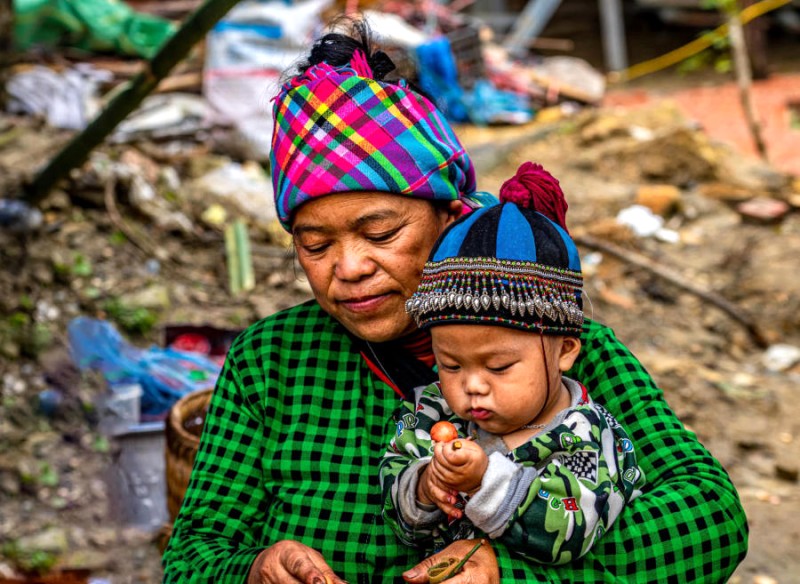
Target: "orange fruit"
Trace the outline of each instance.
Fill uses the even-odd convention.
[[[448,442],[457,438],[458,434],[454,425],[448,421],[440,421],[435,423],[431,430],[430,434],[433,441],[440,442]]]

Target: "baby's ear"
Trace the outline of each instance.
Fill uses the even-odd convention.
[[[563,372],[569,370],[572,366],[580,353],[581,345],[580,339],[573,337],[562,337],[559,359],[559,369]]]

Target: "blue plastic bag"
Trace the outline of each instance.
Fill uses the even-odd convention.
[[[134,382],[142,387],[141,415],[153,418],[163,416],[176,401],[188,393],[213,386],[222,368],[219,364],[201,355],[155,346],[145,349],[134,346],[126,342],[112,324],[106,321],[84,317],[77,317],[68,324],[68,334],[73,361],[80,370],[100,370],[110,387],[119,384]]]

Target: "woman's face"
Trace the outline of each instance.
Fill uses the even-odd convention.
[[[307,276],[314,295],[321,307],[357,336],[369,341],[380,342],[398,338],[414,330],[413,320],[405,313],[404,302],[416,291],[424,264],[438,234],[460,214],[461,202],[455,201],[446,209],[438,208],[428,201],[378,192],[354,192],[325,196],[305,203],[296,212],[292,225],[292,232],[299,262]]]

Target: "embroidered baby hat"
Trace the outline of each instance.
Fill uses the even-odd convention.
[[[351,191],[378,191],[432,200],[456,200],[470,196],[476,191],[475,172],[472,162],[443,115],[430,101],[410,88],[404,80],[390,83],[377,79],[362,50],[356,49],[347,65],[332,66],[325,62],[313,65],[284,85],[275,100],[273,114],[275,120],[271,154],[272,175],[278,218],[285,229],[289,230],[292,212],[303,203],[320,196]]]
[[[526,162],[500,189],[500,203],[474,211],[451,224],[438,239],[425,265],[419,289],[406,303],[406,309],[421,328],[447,323],[491,324],[555,335],[580,336],[583,322],[581,290],[583,282],[578,251],[567,231],[565,221],[567,205],[558,181],[539,165]]]

